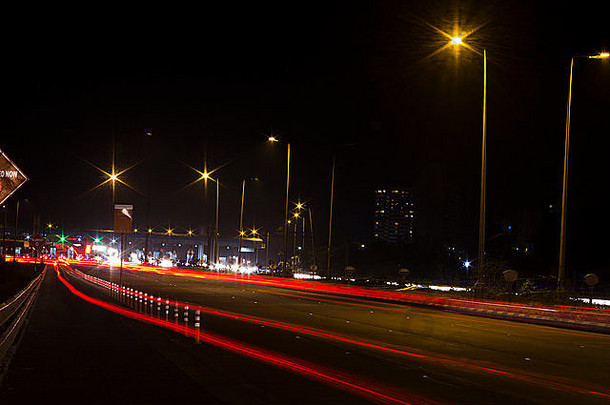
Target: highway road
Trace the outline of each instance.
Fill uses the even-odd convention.
[[[54,294],[71,300],[70,310],[108,312],[105,336],[115,344],[103,347],[119,359],[123,357],[120,341],[128,340],[147,349],[139,349],[145,370],[175,370],[166,376],[166,380],[180,379],[189,382],[180,395],[168,402],[168,395],[149,395],[150,402],[163,403],[189,402],[200,388],[203,393],[201,403],[360,403],[541,404],[610,403],[610,336],[606,335],[453,313],[398,304],[377,302],[355,297],[340,297],[332,294],[245,283],[241,277],[226,279],[184,277],[124,270],[121,278],[125,286],[137,291],[142,303],[130,289],[126,295],[105,287],[106,281],[119,282],[118,269],[74,265],[57,267],[57,274],[49,272],[46,281]],[[19,398],[19,372],[13,371],[7,380],[14,385],[11,398]],[[133,387],[133,394],[123,380],[120,391],[132,400],[142,388]],[[118,359],[115,368],[131,375],[133,367]],[[194,328],[195,310],[200,310],[201,328]],[[148,383],[146,392],[154,392],[160,385]],[[54,383],[71,387],[69,383],[56,379]],[[74,338],[87,331],[83,327]],[[116,325],[131,325],[118,330]],[[79,272],[89,275],[88,281]],[[158,365],[153,359],[163,359]],[[20,347],[15,360],[18,364]]]

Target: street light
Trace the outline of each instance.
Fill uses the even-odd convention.
[[[208,264],[217,262],[217,257],[219,229],[219,200],[220,182],[218,178],[213,178],[211,175],[221,167],[208,171],[206,166],[203,172],[189,165],[188,165],[192,170],[199,174],[199,177],[184,187],[187,187],[203,180],[204,188],[207,187],[208,180],[216,183],[216,195],[215,218],[215,225],[211,241],[213,242],[210,245],[210,239],[208,239],[208,245],[209,251]]]
[[[568,172],[570,135],[571,113],[572,94],[573,72],[573,67],[575,58],[594,59],[605,59],[610,58],[610,53],[603,52],[596,55],[576,55],[572,56],[570,63],[569,92],[568,90],[567,109],[565,131],[564,160],[563,165],[562,198],[562,211],[561,216],[560,239],[557,288],[562,291],[565,287],[566,270],[565,272],[566,238],[567,201]]]
[[[329,214],[329,225],[327,251],[327,279],[330,280],[331,276],[331,252],[332,232],[334,197],[335,170],[336,160],[334,155],[333,157],[331,175],[330,205]]]
[[[287,237],[287,233],[289,206],[289,195],[290,173],[290,143],[287,143],[287,158],[286,181],[285,206],[285,218],[283,226],[284,249],[283,272],[285,276],[287,273]],[[278,138],[271,136],[267,138],[269,142],[274,143],[279,142]]]
[[[241,266],[241,258],[243,238],[246,233],[243,228],[243,217],[244,211],[245,193],[246,179],[242,180],[241,204],[240,213],[239,236],[238,260],[238,266]],[[258,177],[253,177],[248,180],[258,181]]]
[[[478,265],[477,280],[476,284],[480,285],[486,275],[484,266],[486,221],[486,163],[487,155],[486,151],[487,135],[486,101],[487,99],[487,56],[486,49],[483,49],[483,98],[482,102],[483,106],[482,117],[482,135],[481,158],[480,200],[479,222],[478,256],[477,261]],[[450,44],[457,47],[464,46],[474,51],[475,50],[463,42],[464,37],[454,36],[450,38]]]
[[[209,175],[213,172],[208,172],[206,168],[201,174],[201,178],[204,182],[204,185],[207,185],[207,181],[209,180],[216,183],[216,193],[215,216],[215,227],[214,227],[212,243],[211,246],[208,242],[209,251],[208,266],[210,262],[216,264],[218,259],[218,253],[217,255],[218,247],[219,223],[219,199],[220,183],[219,179],[214,179]]]

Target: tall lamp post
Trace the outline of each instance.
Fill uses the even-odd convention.
[[[218,178],[216,181],[216,195],[215,218],[215,224],[213,244],[213,262],[215,265],[218,261],[218,248],[219,226],[219,200],[220,182]]]
[[[244,230],[243,225],[244,208],[246,183],[247,179],[242,180],[241,200],[240,213],[239,234],[238,241],[239,239],[238,255],[238,266],[241,266],[241,263],[243,239],[246,233]],[[258,181],[258,177],[252,177],[248,180]]]
[[[487,132],[486,128],[487,124],[486,111],[487,89],[487,57],[486,48],[483,51],[483,84],[482,117],[482,135],[481,158],[480,196],[479,223],[478,251],[477,262],[477,280],[476,285],[480,285],[486,280],[485,263],[485,245],[486,223],[486,165],[487,153],[486,149],[487,139]],[[470,47],[463,42],[463,37],[458,36],[450,37],[450,44],[457,47],[462,46]]]
[[[328,238],[327,251],[327,279],[330,280],[331,274],[331,252],[332,230],[333,209],[334,201],[334,194],[335,172],[335,157],[333,156],[332,168],[331,177],[330,203],[329,224]]]
[[[245,189],[245,185],[246,181],[244,178],[242,181],[241,204],[240,213],[239,236],[238,256],[238,260],[237,264],[238,268],[241,267],[241,255],[244,232],[243,227],[243,217],[244,207]]]
[[[288,242],[288,237],[287,233],[289,208],[289,195],[290,173],[290,143],[287,143],[287,158],[286,181],[285,206],[285,215],[283,227],[284,256],[283,265],[283,272],[285,276],[287,274]],[[272,143],[278,142],[277,138],[271,135],[267,140]]]
[[[152,130],[146,130],[145,133],[147,140],[148,151],[149,155],[148,170],[148,180],[147,197],[146,218],[146,222],[147,230],[150,229],[150,208],[151,204],[152,172],[152,144]],[[151,232],[146,232],[145,237],[144,260],[145,263],[148,263],[149,259],[148,255],[149,247],[149,241]]]
[[[571,114],[572,94],[573,72],[574,61],[576,58],[595,59],[606,59],[610,57],[610,53],[605,52],[595,55],[576,55],[571,58],[570,65],[569,87],[568,92],[565,131],[564,157],[563,168],[562,195],[561,227],[560,228],[560,242],[558,266],[558,276],[557,287],[559,291],[565,289],[566,269],[566,233],[567,211],[567,197],[568,179],[569,157]]]
[[[213,239],[212,248],[208,255],[210,255],[209,262],[216,264],[218,257],[218,246],[219,224],[219,202],[220,180],[217,178],[215,179],[210,176],[210,171],[209,173],[207,170],[201,173],[201,178],[206,182],[210,180],[216,183],[216,193],[215,216],[215,226],[213,234]]]

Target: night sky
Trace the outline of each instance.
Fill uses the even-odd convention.
[[[536,241],[554,253],[558,239],[566,103],[570,55],[598,53],[609,49],[608,11],[585,1],[572,3],[515,1],[348,1],[233,4],[164,9],[109,7],[102,10],[41,10],[35,15],[18,12],[2,26],[3,81],[1,86],[4,107],[0,113],[0,146],[31,179],[8,203],[10,213],[18,199],[29,199],[23,210],[40,213],[42,222],[62,223],[68,229],[97,229],[110,227],[110,190],[107,185],[88,192],[105,178],[92,165],[111,170],[113,138],[117,169],[133,167],[121,177],[137,191],[119,185],[116,202],[135,204],[136,226],[144,228],[149,167],[152,175],[151,222],[154,228],[196,229],[213,221],[214,187],[204,194],[201,183],[185,187],[199,176],[188,166],[212,169],[225,164],[216,174],[226,186],[221,191],[221,234],[230,237],[238,228],[241,179],[249,178],[246,194],[245,225],[270,230],[282,224],[284,200],[285,145],[265,143],[271,132],[292,145],[291,200],[299,198],[311,204],[319,244],[326,240],[332,157],[336,156],[336,240],[368,241],[372,237],[373,189],[398,186],[412,189],[416,200],[416,237],[439,244],[449,243],[476,256],[482,104],[482,57],[468,50],[433,53],[448,41],[431,27],[451,33],[456,23],[465,31],[477,28],[466,42],[488,55],[488,236],[502,233],[509,224],[521,242]],[[580,60],[574,68],[568,243],[569,266],[577,271],[608,272],[607,235],[608,114],[610,107],[610,61]],[[545,266],[554,267],[555,252]],[[152,129],[152,138],[145,137],[145,129]]]

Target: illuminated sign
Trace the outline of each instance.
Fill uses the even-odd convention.
[[[133,211],[133,205],[119,204],[115,204],[114,209],[114,233],[132,233]]]
[[[4,203],[8,198],[28,180],[27,176],[0,150],[0,204]]]

